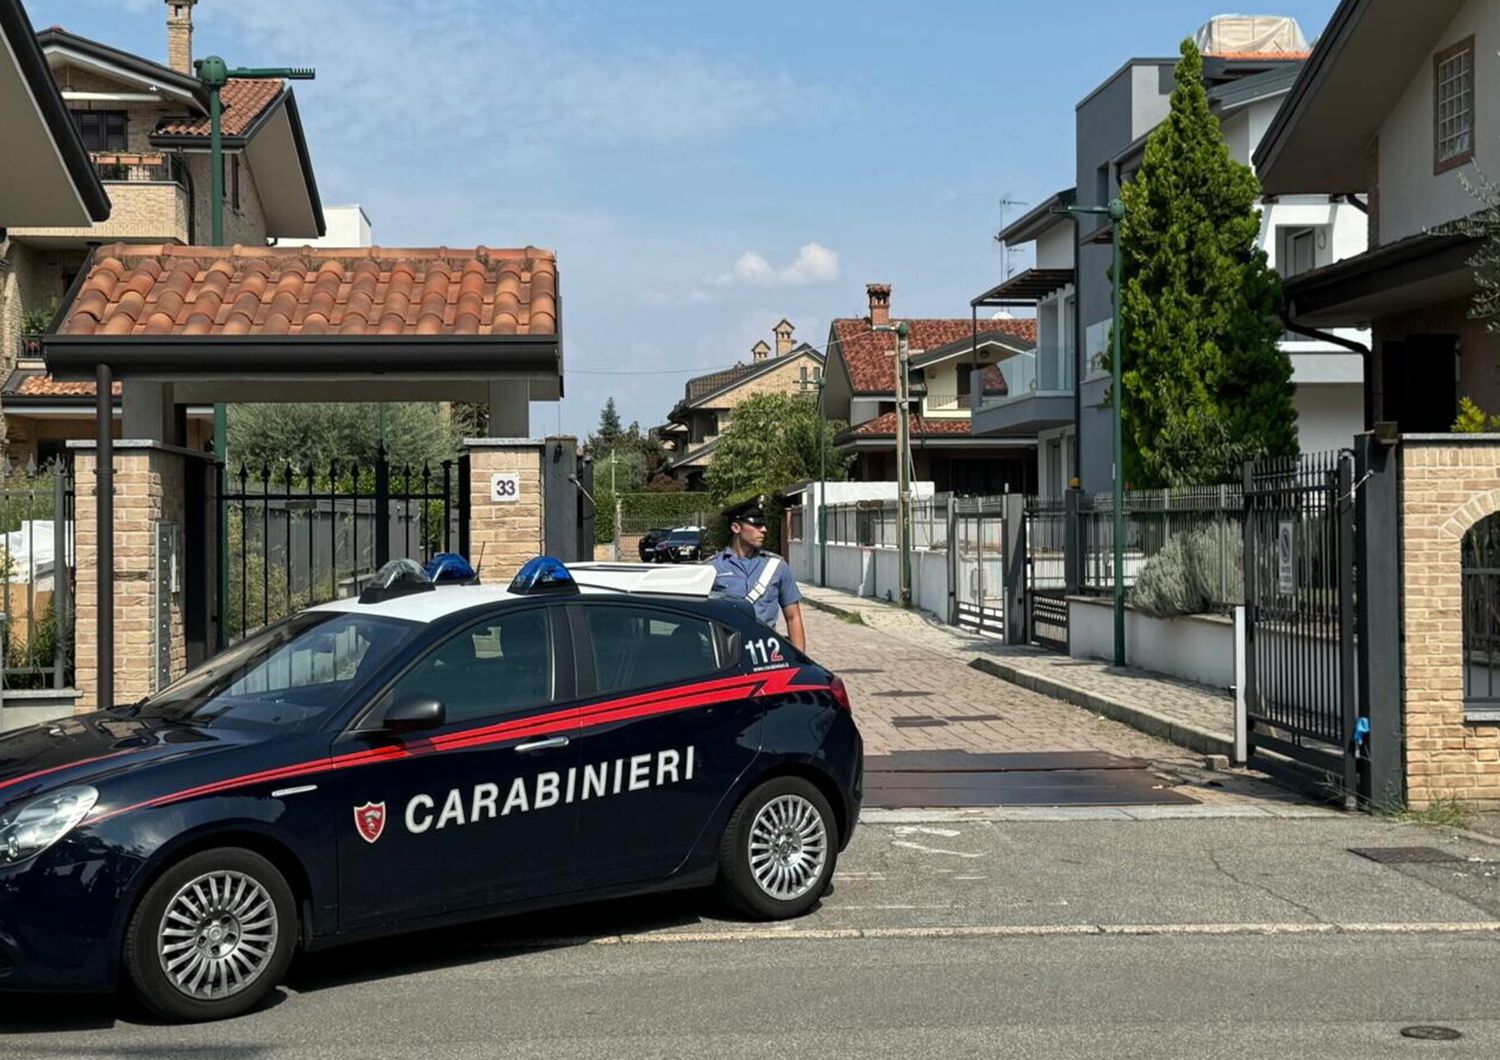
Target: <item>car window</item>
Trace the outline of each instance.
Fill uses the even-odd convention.
[[[598,688],[603,693],[650,687],[710,675],[721,669],[712,624],[704,619],[649,608],[592,606],[586,609]]]
[[[150,699],[137,710],[139,716],[191,721],[198,724],[255,724],[297,727],[315,723],[344,702],[356,684],[420,631],[419,624],[353,612],[310,611],[255,635],[218,654]]]
[[[387,704],[411,695],[431,696],[443,702],[448,722],[482,718],[546,704],[553,700],[555,692],[554,656],[547,611],[541,607],[486,618],[443,642],[402,677],[386,698]]]

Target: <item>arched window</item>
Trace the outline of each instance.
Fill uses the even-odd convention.
[[[1462,544],[1463,646],[1465,670],[1464,694],[1466,708],[1494,709],[1500,706],[1500,512],[1482,519],[1465,534]]]

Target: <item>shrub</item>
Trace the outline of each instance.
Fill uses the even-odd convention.
[[[1241,538],[1237,535],[1222,536],[1213,528],[1201,528],[1173,537],[1160,552],[1151,558],[1140,572],[1129,594],[1129,602],[1138,611],[1152,618],[1167,618],[1213,611],[1218,602],[1221,572],[1226,569],[1230,586],[1242,580],[1243,563]]]

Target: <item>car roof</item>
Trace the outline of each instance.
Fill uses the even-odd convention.
[[[714,567],[704,564],[661,566],[603,563],[579,563],[566,565],[578,585],[579,593],[518,594],[496,585],[441,585],[430,591],[418,591],[372,603],[361,603],[357,596],[315,605],[309,611],[359,613],[427,624],[474,607],[539,599],[616,598],[676,598],[707,600],[715,577]]]

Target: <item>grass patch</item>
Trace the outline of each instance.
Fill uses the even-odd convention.
[[[1463,829],[1468,827],[1471,817],[1468,807],[1460,800],[1450,797],[1435,799],[1427,807],[1417,810],[1407,809],[1399,814],[1400,818],[1407,822],[1439,827]]]

